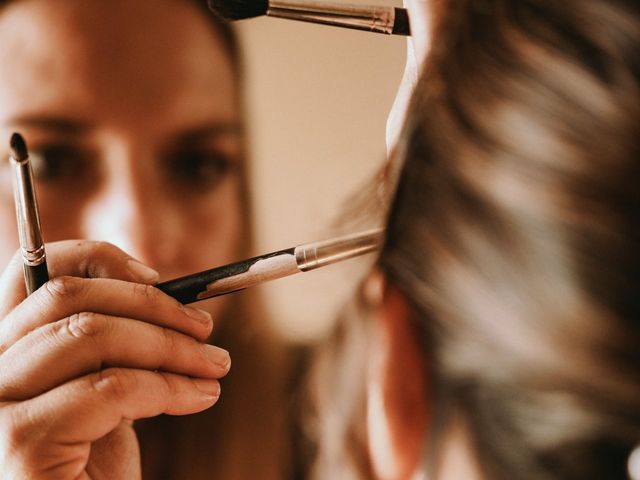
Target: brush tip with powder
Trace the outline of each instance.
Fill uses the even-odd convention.
[[[25,160],[28,156],[26,144],[22,136],[18,133],[13,133],[10,139],[10,147],[12,152],[12,156],[19,161]]]
[[[226,20],[241,20],[266,15],[269,8],[269,0],[208,0],[208,5],[211,10],[220,17]]]

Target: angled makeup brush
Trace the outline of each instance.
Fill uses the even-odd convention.
[[[209,8],[220,17],[226,20],[241,20],[265,15],[273,17],[295,20],[387,34],[410,36],[410,29],[407,9],[393,7],[352,5],[348,4],[307,1],[255,0],[208,0]]]

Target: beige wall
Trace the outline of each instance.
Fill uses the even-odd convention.
[[[259,253],[331,236],[330,224],[348,195],[377,169],[384,159],[385,151],[384,138],[386,116],[394,96],[404,62],[405,39],[396,37],[268,18],[260,18],[237,23],[245,50],[251,150],[253,159],[253,179]],[[339,265],[277,281],[263,287],[277,326],[289,337],[303,342],[325,332],[353,282],[349,267]]]

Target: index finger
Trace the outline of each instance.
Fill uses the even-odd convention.
[[[68,240],[46,244],[47,260],[50,277],[68,276],[88,278],[108,278],[133,282],[149,284],[157,283],[159,276],[157,272],[133,258],[117,247],[106,242],[83,240]],[[27,296],[24,284],[23,264],[21,255],[18,251],[13,257],[0,277],[0,290],[3,294],[0,304],[0,318],[6,315]]]
[[[63,276],[51,280],[6,315],[0,323],[0,351],[4,350],[35,329],[42,326],[81,312],[90,312],[113,316],[131,318],[173,329],[203,341],[210,335],[212,326],[211,316],[207,312],[186,306],[152,286],[110,279],[83,279]]]

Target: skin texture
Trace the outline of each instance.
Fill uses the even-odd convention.
[[[22,279],[20,258],[16,255],[0,279],[0,286],[10,294],[0,302],[0,311],[3,316],[0,332],[0,468],[6,478],[138,478],[140,474],[138,447],[131,421],[161,413],[180,414],[194,413],[213,405],[221,393],[217,379],[226,374],[230,366],[229,354],[222,349],[202,343],[210,334],[212,323],[209,314],[182,305],[153,288],[137,282],[145,282],[131,267],[130,256],[107,243],[70,241],[50,244],[50,270],[55,278],[14,308],[10,299],[20,295]]]
[[[227,373],[230,363],[227,351],[204,344],[225,301],[207,302],[208,313],[188,308],[144,285],[236,260],[242,240],[242,208],[240,203],[242,148],[239,108],[231,64],[215,33],[199,11],[187,2],[167,1],[159,9],[154,1],[23,0],[9,3],[0,10],[0,139],[17,130],[24,135],[32,155],[44,237],[49,242],[76,237],[109,241],[127,252],[101,242],[71,241],[48,244],[50,277],[59,277],[25,300],[20,260],[16,255],[0,278],[0,470],[5,478],[136,478],[140,476],[138,446],[130,421],[163,413],[188,414],[210,407],[220,395],[217,379]],[[0,162],[0,264],[7,264],[18,246],[8,161]],[[132,255],[160,273],[132,260]],[[7,158],[8,150],[3,146],[0,156]]]
[[[238,164],[242,159],[240,119],[232,68],[210,25],[192,5],[172,1],[155,10],[155,2],[103,2],[26,0],[9,4],[0,15],[0,138],[8,138],[14,129],[22,132],[33,156],[44,236],[47,242],[79,237],[110,241],[160,272],[162,280],[233,260],[241,234]],[[0,176],[0,219],[6,227],[0,235],[0,263],[5,264],[17,246],[9,169],[3,164]],[[138,18],[145,18],[145,30],[139,29]]]

